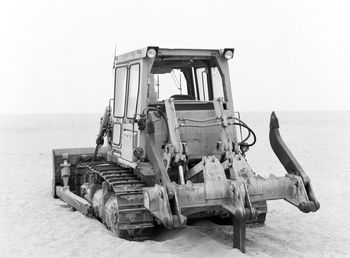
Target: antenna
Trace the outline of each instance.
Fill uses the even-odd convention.
[[[113,70],[115,68],[115,64],[116,54],[116,44],[115,42],[114,52],[113,65]]]

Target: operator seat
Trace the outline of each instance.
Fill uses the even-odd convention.
[[[170,97],[175,99],[173,100],[196,100],[192,97],[194,96],[188,95],[174,94],[176,95],[173,95]]]

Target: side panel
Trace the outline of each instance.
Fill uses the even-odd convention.
[[[133,155],[133,143],[137,141],[137,132],[134,131],[129,129],[124,128],[122,135],[122,158],[128,161],[134,162],[135,161],[136,161],[134,156]]]

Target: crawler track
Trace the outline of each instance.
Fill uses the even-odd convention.
[[[100,176],[109,186],[114,192],[117,199],[116,216],[115,228],[110,229],[121,238],[136,241],[142,241],[150,238],[154,227],[152,215],[146,210],[143,204],[143,193],[142,189],[146,186],[133,172],[133,169],[122,167],[116,164],[104,162],[88,164],[86,166],[91,172]]]

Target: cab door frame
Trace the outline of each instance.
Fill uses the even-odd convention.
[[[133,151],[138,145],[138,139],[139,131],[136,122],[136,117],[139,111],[138,106],[140,91],[140,84],[141,64],[140,60],[136,60],[128,63],[128,72],[127,87],[125,97],[125,108],[121,140],[122,144],[121,145],[122,152],[121,157],[126,160],[130,162],[135,162],[137,158],[133,156]]]
[[[138,137],[139,133],[135,119],[136,118],[139,106],[141,75],[141,64],[140,60],[134,60],[134,61],[122,64],[116,67],[115,68],[115,76],[114,99],[115,99],[113,113],[113,128],[112,149],[117,157],[130,162],[134,162],[136,157],[133,157],[133,150],[138,144]],[[126,79],[124,87],[124,96],[120,97],[116,96],[118,85],[117,70],[124,67],[126,67]],[[138,91],[134,95],[134,100],[132,106],[128,106],[131,102],[130,95],[133,91]],[[123,112],[116,115],[116,108],[123,108]],[[117,101],[121,101],[122,98],[124,102],[122,107],[118,106]],[[133,110],[130,114],[131,107]],[[119,139],[116,143],[115,139]],[[136,78],[132,76],[135,74]],[[137,67],[134,70],[133,67]]]
[[[119,156],[120,156],[121,152],[121,142],[123,126],[123,122],[125,114],[125,95],[127,91],[128,73],[128,68],[127,64],[122,64],[115,67],[114,75],[115,79],[114,80],[114,94],[113,115],[113,125],[112,123],[113,131],[112,139],[111,143],[113,151]],[[118,69],[123,69],[121,68],[125,68],[125,81],[123,87],[124,85],[124,93],[122,97],[118,96],[116,96],[117,92],[121,86],[118,81],[118,77],[117,75]],[[118,114],[116,110],[120,108],[124,109],[123,110],[123,112],[119,113]],[[123,105],[121,107],[119,104],[120,101],[124,101]],[[118,139],[117,141],[115,140]]]

